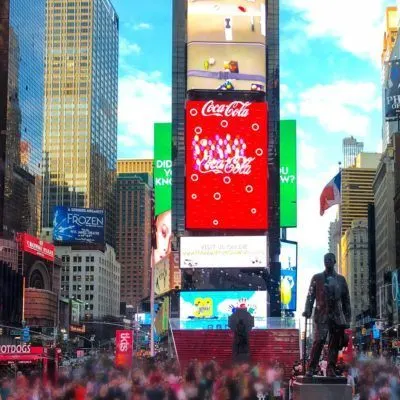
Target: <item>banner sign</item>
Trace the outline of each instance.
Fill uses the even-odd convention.
[[[155,217],[167,211],[171,210],[172,186],[172,127],[171,123],[154,123],[154,182],[155,204]]]
[[[233,101],[233,102],[211,100],[209,101],[188,101],[186,105],[186,229],[222,230],[266,230],[268,226],[268,192],[268,171],[267,125],[268,111],[266,103]]]
[[[284,120],[280,122],[280,224],[281,228],[297,227],[297,163],[296,158],[297,154],[296,143],[296,120]]]
[[[43,241],[40,239],[30,235],[26,233],[19,233],[17,239],[20,244],[20,250],[34,255],[49,261],[54,261],[55,253],[55,248],[53,244]]]
[[[385,72],[385,115],[387,119],[400,118],[400,61],[396,60],[387,62],[384,66]]]
[[[181,268],[267,268],[268,264],[268,248],[266,236],[225,236],[221,237],[213,236],[207,237],[181,237],[180,242],[180,260]]]
[[[94,243],[99,244],[104,244],[104,235],[105,217],[104,210],[100,209],[80,208],[72,208],[57,206],[54,211],[53,230],[53,240],[57,242],[88,244]]]
[[[115,362],[117,367],[131,368],[133,359],[133,332],[130,330],[116,330],[116,349]]]
[[[280,255],[281,271],[281,309],[287,311],[296,311],[297,307],[297,242],[281,241],[281,251]]]

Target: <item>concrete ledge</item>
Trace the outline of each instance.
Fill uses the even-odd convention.
[[[352,390],[351,386],[346,384],[328,383],[302,383],[295,381],[293,388],[293,400],[352,400]]]

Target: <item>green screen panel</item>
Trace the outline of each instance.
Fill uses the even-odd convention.
[[[297,155],[296,120],[282,120],[280,123],[280,226],[284,228],[297,227]]]

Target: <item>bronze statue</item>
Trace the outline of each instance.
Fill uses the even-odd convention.
[[[324,256],[325,271],[313,276],[310,286],[303,315],[307,318],[311,318],[314,301],[316,301],[313,321],[314,331],[314,339],[311,351],[307,372],[307,376],[313,376],[319,363],[320,355],[329,332],[328,359],[327,376],[333,377],[336,376],[335,369],[339,350],[344,347],[345,335],[345,329],[349,327],[351,316],[350,298],[347,284],[345,278],[337,273],[334,268],[336,261],[335,254],[329,253]]]
[[[233,314],[229,318],[228,324],[230,328],[234,331],[234,337],[232,353],[233,353],[233,361],[238,362],[248,362],[250,358],[249,333],[254,326],[254,317],[245,309],[239,309],[241,308],[235,310]]]

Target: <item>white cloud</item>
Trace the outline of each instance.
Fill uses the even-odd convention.
[[[376,84],[369,82],[358,82],[338,81],[332,84],[323,85],[319,84],[306,90],[300,94],[300,115],[307,117],[311,117],[316,118],[326,131],[336,133],[344,133],[360,137],[367,136],[370,132],[371,118],[370,113],[379,109],[379,94]]]
[[[299,155],[299,163],[301,168],[307,170],[315,169],[317,166],[317,156],[319,152],[317,148],[310,145],[304,140],[300,140],[298,153]]]
[[[142,23],[135,24],[133,27],[134,30],[148,30],[152,29],[152,25],[148,23],[140,22]]]
[[[160,80],[160,72],[145,73],[140,71],[136,71],[128,75],[124,76],[120,78],[119,87],[119,108],[118,112],[119,120],[119,144],[124,146],[124,152],[130,147],[136,156],[151,155],[153,144],[153,128],[154,122],[171,122],[171,88]]]
[[[304,24],[304,29],[308,37],[313,38],[330,37],[343,49],[363,59],[373,60],[377,65],[379,62],[382,45],[383,26],[385,7],[388,3],[387,0],[341,0],[329,1],[307,0],[284,0],[283,5],[299,16]]]
[[[121,56],[137,55],[141,53],[141,49],[139,45],[138,44],[129,42],[126,38],[122,37],[121,36],[119,43],[119,51]]]

